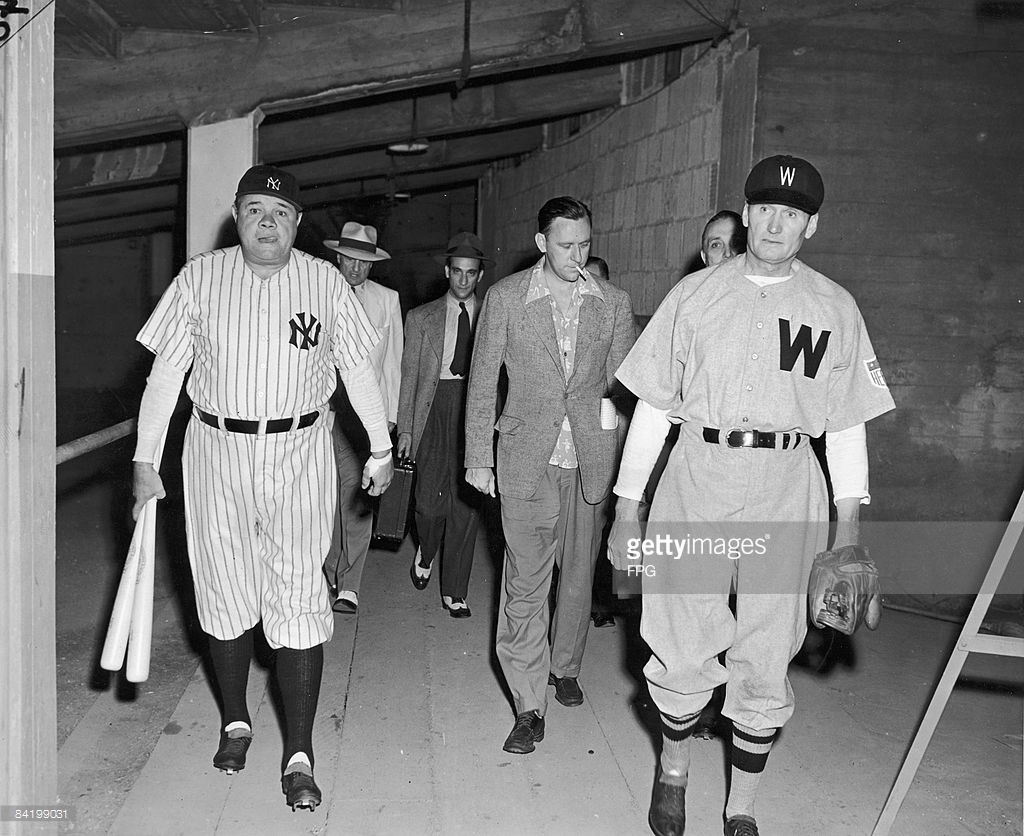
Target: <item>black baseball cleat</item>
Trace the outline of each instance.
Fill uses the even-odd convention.
[[[667,783],[662,780],[663,774],[659,763],[655,778],[648,820],[652,831],[658,836],[683,836],[685,829],[685,785]]]
[[[726,820],[724,832],[726,836],[759,836],[759,832],[754,818],[743,815],[737,815]]]
[[[214,766],[230,775],[245,768],[247,751],[252,741],[252,733],[244,729],[237,729],[230,732],[222,731],[218,749],[213,759]]]
[[[292,808],[293,812],[298,809],[307,809],[312,812],[322,802],[322,795],[311,774],[300,771],[294,771],[282,775],[282,789],[286,797],[286,803]]]
[[[545,729],[545,720],[535,711],[528,711],[517,715],[514,726],[503,745],[503,751],[518,754],[527,754],[535,751],[535,744],[543,740]]]

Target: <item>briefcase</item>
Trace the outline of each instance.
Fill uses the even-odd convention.
[[[396,548],[402,544],[406,534],[415,469],[414,463],[408,460],[402,460],[395,463],[393,480],[387,489],[380,497],[374,526],[373,537],[378,544],[392,546]]]

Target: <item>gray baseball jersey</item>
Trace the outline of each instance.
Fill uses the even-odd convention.
[[[182,372],[192,370],[185,390],[198,408],[219,417],[251,420],[291,418],[319,410],[317,421],[302,429],[264,435],[233,433],[192,420],[187,431],[183,459],[187,537],[202,629],[219,639],[233,639],[262,619],[269,644],[303,649],[329,640],[334,623],[321,567],[331,537],[337,485],[330,440],[331,413],[326,406],[336,384],[335,368],[354,368],[380,338],[340,273],[329,263],[292,249],[287,265],[268,279],[261,279],[245,264],[239,247],[196,255],[178,274],[136,339]]]

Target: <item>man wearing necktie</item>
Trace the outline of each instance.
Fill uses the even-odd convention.
[[[420,543],[410,571],[413,584],[422,591],[428,584],[433,562],[441,551],[441,590],[443,605],[454,619],[472,615],[466,601],[479,521],[479,496],[463,481],[465,395],[473,341],[473,328],[479,306],[474,292],[487,264],[494,263],[485,257],[479,237],[463,231],[452,237],[445,252],[434,257],[443,265],[450,289],[443,297],[412,310],[407,317],[405,349],[402,360],[402,380],[399,398],[397,456],[416,459],[415,517]]]
[[[337,596],[333,606],[335,612],[350,614],[358,611],[358,594],[372,534],[373,512],[369,497],[361,488],[361,474],[368,450],[368,439],[361,425],[356,421],[344,386],[340,385],[332,401],[336,414],[332,436],[339,477],[339,502],[334,534],[324,567],[330,590]],[[376,227],[346,221],[337,240],[325,240],[324,246],[336,252],[340,271],[353,289],[369,320],[382,335],[369,357],[382,394],[389,432],[396,426],[403,338],[399,293],[367,278],[373,263],[389,259],[389,254],[377,245]]]

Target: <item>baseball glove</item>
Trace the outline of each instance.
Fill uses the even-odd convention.
[[[837,549],[820,552],[815,557],[808,584],[808,603],[811,620],[817,628],[827,626],[850,636],[862,622],[870,629],[877,629],[881,613],[881,597],[877,570],[865,546],[848,545]]]

